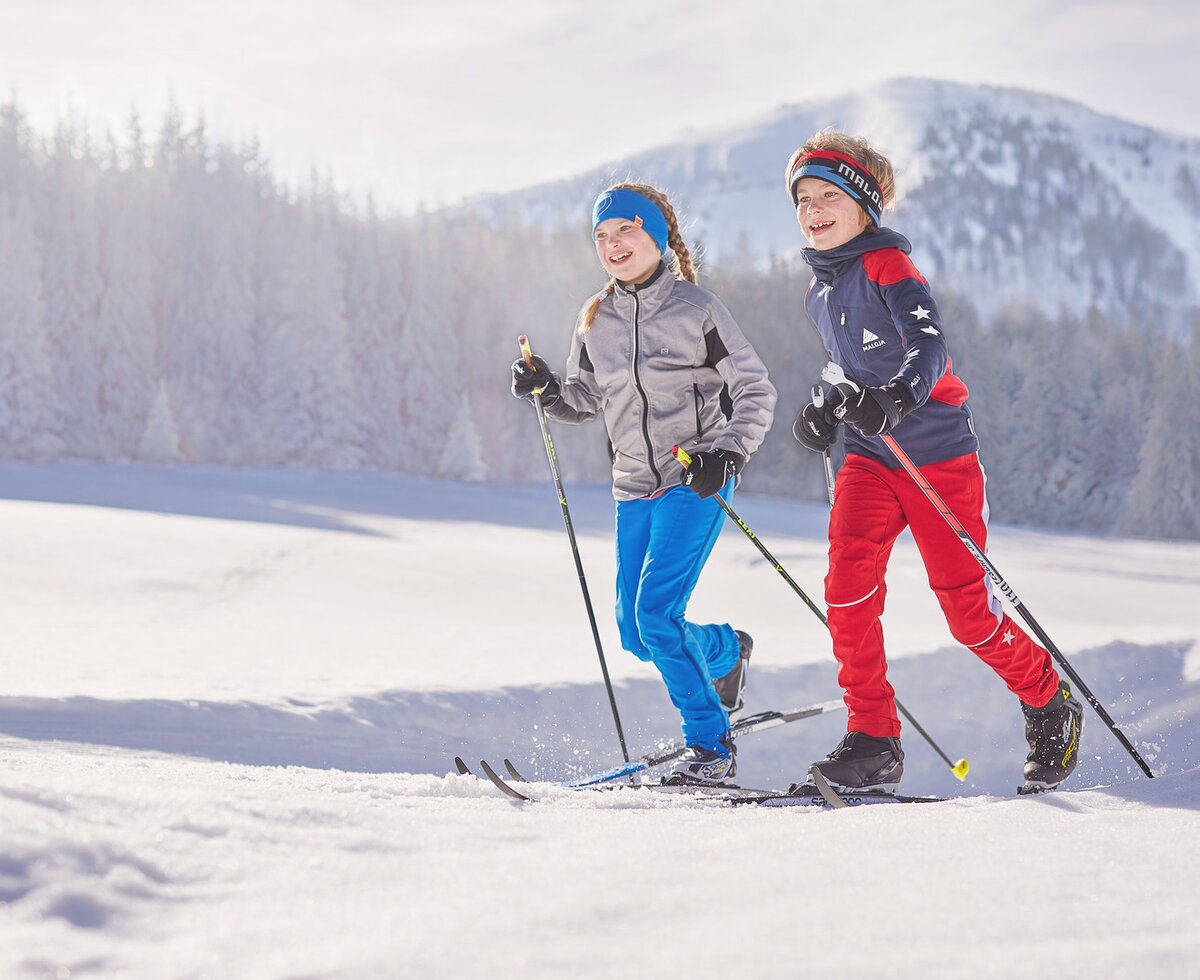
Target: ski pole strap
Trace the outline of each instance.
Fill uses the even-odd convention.
[[[672,447],[672,454],[679,463],[686,468],[690,466],[692,459],[689,454],[677,445]]]

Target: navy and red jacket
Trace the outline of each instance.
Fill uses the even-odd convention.
[[[964,382],[953,374],[938,309],[923,278],[908,257],[912,247],[905,237],[885,227],[876,232],[865,231],[850,241],[827,251],[805,248],[802,255],[816,274],[805,295],[805,310],[818,331],[831,360],[842,367],[848,377],[861,386],[881,386],[897,380],[911,390],[916,407],[890,433],[917,465],[927,465],[979,451],[969,408],[965,404],[969,392]],[[901,465],[879,437],[865,437],[846,425],[846,451],[870,457],[893,469]]]

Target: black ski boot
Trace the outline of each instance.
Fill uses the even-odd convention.
[[[731,722],[741,713],[744,706],[744,693],[748,669],[748,663],[753,647],[753,639],[743,631],[735,630],[738,641],[738,659],[731,671],[722,677],[711,681]]]
[[[903,774],[903,753],[898,737],[876,738],[860,732],[850,731],[827,757],[810,766],[810,772],[817,769],[835,791],[842,792],[866,792],[894,794]]]
[[[1059,689],[1047,705],[1037,708],[1022,703],[1025,720],[1025,734],[1030,750],[1024,769],[1025,783],[1020,793],[1034,793],[1054,789],[1070,776],[1077,764],[1079,743],[1082,729],[1082,705],[1071,695],[1069,684],[1060,681]]]

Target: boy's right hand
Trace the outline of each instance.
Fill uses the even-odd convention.
[[[511,367],[512,377],[512,393],[516,398],[530,398],[535,390],[540,390],[543,404],[548,404],[557,398],[559,389],[559,381],[543,358],[533,353],[530,358],[532,368],[522,357],[514,361]]]
[[[841,420],[834,415],[833,406],[827,401],[819,407],[811,402],[804,407],[796,418],[792,431],[795,438],[808,449],[821,453],[828,451],[836,440],[837,428]]]

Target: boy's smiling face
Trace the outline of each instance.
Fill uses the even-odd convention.
[[[812,247],[818,250],[829,250],[850,241],[869,226],[869,218],[856,201],[834,184],[812,177],[804,177],[796,183],[797,219],[804,235]]]

